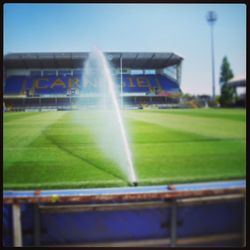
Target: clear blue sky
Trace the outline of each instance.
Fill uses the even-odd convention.
[[[218,19],[214,27],[215,43],[215,58],[216,94],[219,94],[219,77],[222,58],[227,55],[235,76],[246,76],[246,6],[242,4],[59,4],[4,4],[4,54],[18,52],[89,52],[93,47],[97,47],[104,51],[113,52],[173,52],[183,57],[182,80],[181,85],[184,92],[195,94],[211,94],[211,61],[210,28],[206,20],[206,14],[210,9],[217,13]]]

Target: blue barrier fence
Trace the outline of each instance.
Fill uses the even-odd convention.
[[[130,246],[150,244],[168,246],[189,246],[193,245],[204,246],[240,246],[244,245],[245,225],[245,200],[244,196],[245,184],[244,180],[235,181],[176,185],[173,191],[166,186],[155,186],[141,187],[68,190],[28,191],[4,191],[3,222],[3,240],[4,246],[15,246],[13,227],[13,205],[19,206],[21,215],[21,234],[23,246],[42,245],[89,245],[93,244],[108,245],[113,242],[121,246],[130,242]],[[88,202],[76,201],[75,197],[89,197]],[[143,199],[129,200],[125,197],[141,195]],[[123,195],[125,200],[107,199],[118,195]],[[185,199],[185,192],[192,192],[198,196],[190,195]],[[167,194],[176,194],[175,198],[164,198]],[[42,202],[42,199],[49,198],[53,199],[49,202]],[[63,201],[63,197],[68,197],[71,201]],[[145,199],[154,195],[159,198]],[[219,196],[214,194],[220,194],[223,190],[224,194]],[[233,193],[237,190],[241,193]]]

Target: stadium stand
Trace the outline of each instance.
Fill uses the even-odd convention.
[[[23,92],[22,94],[23,87],[26,82],[27,81],[26,76],[9,76],[6,80],[6,82],[4,92],[5,95],[13,95],[24,94]]]
[[[76,106],[91,106],[97,103],[95,94],[99,92],[95,82],[87,82],[84,78],[84,64],[88,57],[88,53],[83,53],[18,53],[8,54],[4,56],[4,82],[3,86],[4,98],[6,109],[16,111],[35,108],[56,108],[60,107],[60,109]],[[112,66],[113,77],[117,85],[117,91],[124,101],[125,105],[130,106],[140,105],[178,104],[180,100],[181,92],[180,83],[182,58],[173,53],[155,53],[147,52],[143,53],[129,52],[107,52],[106,54],[109,61]],[[120,89],[122,79],[122,90]],[[168,74],[171,70],[172,74]]]
[[[95,83],[81,83],[81,77],[63,76],[46,76],[42,77],[32,76],[11,76],[6,79],[6,83],[4,91],[4,95],[18,95],[26,93],[29,91],[32,95],[36,96],[45,95],[55,95],[59,94],[66,95],[71,88],[78,89],[80,93],[95,93],[97,88]],[[163,75],[157,74],[153,75],[123,75],[123,93],[150,93],[154,92],[156,94],[163,90],[169,94],[179,92],[181,92],[180,88],[177,83]],[[120,83],[119,75],[116,79],[118,87]]]

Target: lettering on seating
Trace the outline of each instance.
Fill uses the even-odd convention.
[[[44,85],[45,82],[48,82],[48,78],[37,78],[39,79],[35,79],[33,83],[33,89],[41,89],[48,88],[48,85]],[[42,84],[43,82],[43,86]]]

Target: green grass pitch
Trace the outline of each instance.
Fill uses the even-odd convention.
[[[129,110],[123,111],[124,118],[127,128],[132,155],[139,185],[161,185],[166,184],[224,180],[245,178],[246,170],[246,111],[242,109],[218,109],[168,110],[154,110]],[[84,126],[73,119],[79,113],[75,111],[62,112],[12,113],[4,113],[3,134],[3,185],[5,190],[36,189],[52,189],[106,187],[119,187],[128,185],[126,178],[113,161],[103,154],[96,144],[89,130],[89,126],[95,126],[91,121],[91,111],[84,111],[80,118],[87,121]]]

